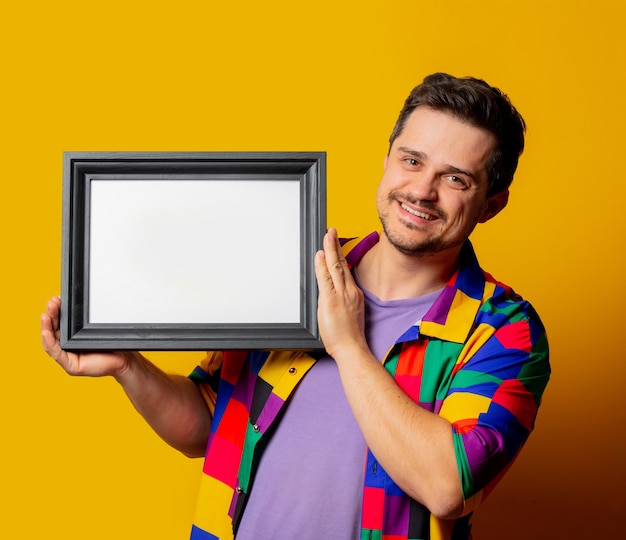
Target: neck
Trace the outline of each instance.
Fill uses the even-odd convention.
[[[409,255],[403,253],[390,244],[383,232],[379,242],[368,251],[357,265],[358,274],[363,287],[385,301],[418,297],[439,290],[445,286],[456,270],[459,261],[460,247],[443,252],[419,256]]]

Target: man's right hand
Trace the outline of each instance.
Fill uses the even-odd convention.
[[[41,317],[41,334],[43,349],[69,374],[75,376],[88,376],[97,377],[110,375],[117,376],[127,369],[135,353],[117,352],[104,352],[100,353],[94,352],[77,354],[63,350],[60,345],[59,318],[61,306],[61,299],[57,296],[48,301],[46,311]]]
[[[41,317],[41,332],[43,348],[68,374],[94,377],[113,376],[122,387],[137,410],[160,437],[173,447],[191,457],[203,457],[210,432],[211,418],[211,411],[195,384],[187,377],[180,375],[168,375],[149,361],[138,352],[93,352],[77,354],[63,350],[60,344],[59,319],[62,299],[54,297],[48,302],[46,311]]]

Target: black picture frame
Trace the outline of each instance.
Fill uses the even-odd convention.
[[[60,333],[61,347],[71,351],[104,350],[282,350],[323,350],[317,324],[317,285],[314,270],[314,254],[321,247],[326,227],[326,152],[65,152],[63,168],[62,267]],[[185,303],[173,294],[167,297],[167,309],[159,310],[165,292],[172,282],[183,283],[185,302],[195,302],[189,283],[201,283],[194,288],[221,298],[223,291],[240,290],[240,284],[273,277],[283,266],[293,269],[274,288],[288,284],[289,290],[270,290],[272,298],[284,298],[285,310],[270,316],[266,313],[271,306],[264,283],[253,288],[261,298],[244,300],[260,314],[261,320],[222,320],[219,313],[204,317],[204,301],[193,305],[200,313],[186,321]],[[229,227],[237,228],[240,220],[244,225],[227,244],[237,246],[233,252],[211,254],[213,249],[207,237],[222,239],[229,236]],[[163,231],[176,230],[173,246],[186,245],[185,253],[162,254]],[[198,226],[191,216],[240,214],[231,226],[218,220]],[[188,281],[177,274],[179,268],[194,268],[197,254],[205,254],[201,273]],[[182,258],[183,263],[174,265],[175,280],[159,275],[159,265]],[[221,200],[213,213],[198,205],[198,198]],[[230,269],[216,277],[204,279],[206,268]],[[257,206],[239,210],[244,194]],[[216,188],[221,197],[196,196],[198,188],[212,194]],[[149,268],[136,275],[129,269],[142,265],[145,259]],[[138,251],[142,253],[139,265],[126,262]],[[126,315],[145,303],[146,313]],[[231,279],[230,268],[245,269],[242,280],[240,270]],[[286,258],[284,263],[273,262],[279,252]],[[162,226],[165,214],[174,216],[166,226]],[[264,195],[271,186],[277,196]],[[229,315],[235,318],[247,305]],[[251,261],[247,251],[257,249]],[[275,231],[285,231],[286,241]],[[152,191],[161,193],[154,202]],[[153,256],[162,258],[150,264]],[[229,260],[242,254],[241,260]]]

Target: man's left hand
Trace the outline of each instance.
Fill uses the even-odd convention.
[[[330,228],[324,238],[323,245],[324,249],[317,252],[315,259],[315,270],[319,289],[318,308],[318,322],[323,343],[329,355],[335,358],[339,357],[341,353],[354,347],[362,349],[368,349],[364,333],[364,302],[363,293],[356,284],[346,260],[343,256],[336,229]]]

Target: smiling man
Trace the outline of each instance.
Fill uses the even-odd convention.
[[[421,106],[409,115],[403,130],[393,142],[385,163],[385,171],[378,191],[378,208],[385,240],[407,255],[419,255],[432,254],[460,247],[478,222],[490,219],[506,204],[507,190],[490,197],[487,164],[496,143],[495,137],[484,129],[476,127],[448,113]]]
[[[61,350],[58,343],[59,299],[52,299],[42,319],[43,346],[70,374],[115,376],[139,411],[166,442],[188,454],[206,457],[192,539],[369,539],[458,540],[471,538],[471,518],[476,507],[489,494],[511,465],[530,434],[550,372],[544,327],[531,305],[480,268],[468,238],[475,226],[492,218],[507,205],[508,189],[524,146],[524,122],[504,94],[480,80],[437,74],[427,77],[407,99],[392,134],[376,201],[383,229],[362,239],[339,239],[336,230],[330,228],[315,261],[320,292],[318,318],[326,353],[314,356],[301,352],[211,352],[189,378],[165,375],[139,353],[73,355]]]

